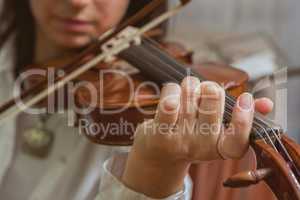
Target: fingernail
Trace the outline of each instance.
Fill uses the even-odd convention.
[[[205,91],[205,93],[210,94],[216,94],[218,92],[218,88],[216,84],[212,83],[208,83],[210,84],[206,84]]]
[[[249,93],[245,93],[241,95],[238,100],[238,106],[243,110],[248,111],[252,109],[253,105],[253,98],[252,94]]]
[[[172,112],[177,110],[180,104],[180,96],[176,95],[172,95],[174,96],[171,96],[165,100],[164,99],[162,106],[163,104],[163,112]]]

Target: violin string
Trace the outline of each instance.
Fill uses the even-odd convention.
[[[265,129],[264,127],[257,123],[258,122],[253,121],[253,126],[257,126],[261,128],[260,129],[264,131],[262,132],[266,135],[270,145],[278,152],[279,152],[273,141],[268,133]],[[232,114],[232,112],[228,111],[226,107],[225,108],[225,113],[226,111],[228,115],[231,116]],[[262,139],[264,139],[266,141],[265,137],[262,137]],[[258,129],[254,127],[256,130]],[[260,133],[258,132],[260,131],[256,132],[256,133]],[[262,136],[261,134],[258,135]]]
[[[270,142],[270,143],[277,152],[279,152],[276,146],[275,146],[273,141],[270,137],[270,135],[266,129],[256,121],[259,121],[263,123],[264,125],[269,127],[269,130],[271,130],[275,138],[275,141],[277,141],[279,146],[282,150],[284,152],[282,152],[286,157],[286,159],[292,163],[296,170],[296,168],[297,168],[291,156],[288,151],[285,147],[280,138],[276,132],[271,126],[268,122],[260,118],[256,117],[255,117],[253,121],[254,126],[255,125],[258,125],[264,132]],[[230,98],[228,99],[230,100],[229,103],[234,103],[232,99]],[[260,131],[256,132],[259,133],[259,132]]]
[[[254,121],[254,125],[258,125],[263,129],[265,134],[269,139],[270,142],[272,142],[271,144],[276,151],[279,152],[277,147],[275,146],[273,141],[270,137],[269,133],[268,132],[261,124],[255,121],[259,121],[266,125],[267,127],[268,125],[270,132],[271,130],[275,138],[275,140],[282,151],[281,152],[294,168],[295,169],[297,170],[297,174],[298,172],[299,174],[298,169],[293,160],[290,154],[282,142],[279,135],[277,134],[280,134],[276,132],[273,127],[270,126],[268,122],[258,117],[256,117]]]
[[[156,68],[152,66],[154,66],[153,62],[155,58],[152,55],[148,54],[147,56],[151,57],[151,59],[143,59],[143,57],[139,56],[135,53],[126,52],[126,53],[127,54],[123,53],[123,56],[126,56],[127,60],[128,60],[129,57],[137,63],[139,64],[137,65],[143,65],[147,64],[152,67],[154,68],[153,69],[154,74],[156,69],[157,73],[158,74],[162,74],[164,71],[160,68]],[[178,82],[178,80],[174,78],[174,77],[169,74],[166,73],[165,76],[167,76],[169,81],[172,82]],[[166,64],[164,63],[159,62],[161,61],[156,61],[160,64]],[[140,49],[138,50],[141,52],[144,50]]]
[[[255,120],[258,120],[265,124],[267,126],[269,126],[269,130],[271,130],[273,134],[271,135],[274,135],[275,139],[278,143],[279,147],[284,151],[281,153],[285,154],[286,158],[291,162],[293,162],[293,160],[291,156],[288,152],[288,151],[285,147],[280,138],[274,129],[275,128],[273,128],[268,124],[269,123],[265,121],[260,118],[256,117]],[[268,138],[270,138],[270,136],[267,130],[266,131],[264,127],[258,123],[254,121],[254,124],[256,124],[260,126],[262,128],[263,128],[264,132],[265,132]],[[274,146],[273,143],[272,146]]]
[[[179,82],[186,77],[185,76],[186,69],[181,70],[181,73],[179,70],[178,64],[175,60],[169,59],[167,58],[169,57],[161,57],[164,55],[160,53],[162,52],[158,52],[157,49],[159,49],[155,46],[149,45],[148,46],[146,42],[145,48],[146,47],[147,52],[151,52],[151,55],[154,56],[158,58],[157,60],[163,60],[163,62],[166,66],[168,68],[168,72],[172,72],[176,74],[176,76],[181,80],[177,80],[177,82]],[[165,70],[162,68],[155,65],[162,73],[165,73]],[[177,71],[175,68],[175,66],[178,69]],[[147,48],[150,48],[148,51]]]
[[[256,123],[260,123],[258,121],[262,122],[263,124],[267,126],[271,129],[273,129],[271,125],[266,121],[258,117],[255,117],[254,120]],[[228,96],[227,100],[228,98],[228,104],[232,106],[234,106],[234,105],[236,102],[235,98],[234,100],[233,97],[229,96]]]
[[[264,142],[265,143],[271,145],[277,152],[278,150],[277,151],[276,147],[273,143],[271,139],[267,137],[267,138],[260,133],[260,132],[255,125],[255,123],[252,128],[254,133],[259,135],[259,136]],[[231,113],[229,111],[225,110],[225,112],[227,115],[231,115]],[[267,141],[268,138],[268,143]]]
[[[282,152],[290,162],[294,164],[293,160],[287,149],[285,147],[280,138],[274,129],[274,128],[271,127],[268,122],[265,121],[260,118],[256,117],[253,122],[254,124],[260,126],[260,128],[262,128],[266,136],[268,137],[269,141],[272,141],[271,137],[270,139],[270,134],[268,132],[260,123],[256,122],[257,120],[262,122],[263,123],[267,126],[269,126],[269,130],[271,130],[275,138],[275,141],[277,141],[279,146],[282,150],[284,152]],[[277,148],[274,144],[274,142],[271,143],[271,144],[276,151],[279,152]],[[232,101],[231,102],[232,104]]]
[[[288,157],[286,158],[290,161],[294,161],[293,160],[291,156],[288,152],[288,150],[287,150],[279,137],[273,129],[271,129],[274,134],[276,138],[279,143],[279,144],[284,152],[284,154]]]
[[[148,38],[145,38],[145,46],[148,48],[150,48],[151,52],[155,53],[155,55],[156,55],[169,64],[169,66],[168,66],[171,72],[172,71],[180,74],[184,77],[186,76],[187,72],[187,68],[183,67],[181,63],[178,62],[174,59],[170,59],[169,54],[167,54],[163,51],[161,51],[158,47],[159,44],[155,41]],[[199,77],[201,81],[202,80],[204,79],[198,75],[198,79]]]
[[[265,143],[266,144],[268,144],[264,136],[260,133],[256,127],[254,127],[252,128],[256,131],[254,132],[259,135]]]
[[[126,57],[127,61],[129,56],[131,58],[130,60],[138,63],[139,66],[144,66],[146,69],[145,64],[148,64],[150,68],[151,66],[151,71],[155,71],[159,72],[155,74],[157,74],[167,76],[168,81],[179,83],[179,82],[175,77],[168,73],[165,73],[165,70],[163,69],[166,66],[170,67],[168,63],[163,62],[161,59],[157,59],[157,56],[152,54],[151,52],[147,51],[146,52],[144,48],[138,48],[140,49],[136,49],[136,51],[132,51],[133,49],[130,50],[134,53],[129,52],[123,53],[121,54]],[[180,77],[180,79],[183,79],[184,77],[185,76],[180,73],[177,72],[177,71],[173,71],[175,72],[177,77]],[[150,58],[148,59],[143,59],[143,56],[138,55],[140,54],[142,55],[146,55]],[[160,66],[160,67],[158,67],[156,66]],[[161,66],[165,66],[163,67],[161,67]]]

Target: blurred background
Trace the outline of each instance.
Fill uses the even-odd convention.
[[[259,32],[267,34],[275,40],[278,46],[284,50],[288,58],[289,66],[294,66],[300,63],[300,58],[298,54],[300,43],[300,29],[299,25],[300,13],[300,1],[296,0],[226,0],[193,0],[191,4],[182,12],[173,19],[170,31],[171,35],[189,41],[195,47],[201,45],[201,41],[205,41],[223,35],[238,34],[236,33],[244,34],[255,33]]]
[[[275,111],[269,116],[274,120],[282,124],[290,135],[300,142],[300,70],[298,70],[300,66],[300,28],[299,24],[300,18],[300,0],[294,0],[198,0],[194,0],[180,14],[172,19],[169,25],[169,40],[181,41],[196,52],[194,58],[196,62],[205,62],[210,61],[225,62],[245,71],[249,73],[250,79],[249,90],[253,92],[256,96],[267,96],[273,99],[275,103]]]

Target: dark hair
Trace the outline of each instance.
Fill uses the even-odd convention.
[[[15,67],[14,69],[17,75],[21,66],[25,66],[32,63],[33,56],[34,52],[34,46],[35,30],[34,21],[29,4],[29,0],[3,0],[2,9],[0,16],[0,48],[2,48],[8,39],[14,34],[14,55]],[[126,18],[132,15],[151,1],[152,0],[130,0],[130,4],[127,13],[124,18]],[[154,15],[144,19],[141,25],[167,8],[167,2],[159,9],[158,9]]]

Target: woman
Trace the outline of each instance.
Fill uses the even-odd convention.
[[[191,182],[187,172],[191,163],[226,158],[240,158],[246,151],[248,147],[248,140],[254,109],[267,113],[272,110],[272,102],[266,99],[254,101],[251,95],[246,93],[240,96],[234,109],[232,125],[236,128],[234,133],[227,129],[222,133],[221,121],[224,107],[224,90],[216,84],[211,82],[200,83],[198,79],[188,76],[181,85],[173,84],[167,84],[162,90],[161,99],[155,119],[146,122],[139,126],[134,144],[128,153],[122,153],[124,149],[93,145],[81,137],[75,134],[77,130],[67,126],[65,116],[55,115],[44,121],[44,128],[54,133],[54,141],[51,152],[43,160],[33,153],[29,153],[21,147],[27,137],[22,137],[25,131],[35,126],[36,121],[41,120],[36,116],[25,114],[20,115],[17,120],[2,125],[1,132],[0,145],[0,195],[1,199],[15,200],[20,199],[78,199],[82,200],[97,199],[149,199],[153,198],[170,199],[190,199]],[[2,102],[11,95],[14,77],[21,71],[23,66],[32,63],[41,63],[65,54],[73,55],[89,43],[91,36],[99,36],[107,30],[117,25],[129,13],[139,4],[144,4],[149,1],[108,0],[5,0],[2,16],[1,31],[1,46],[6,49],[13,55],[12,60],[5,57],[2,65],[0,90]],[[186,121],[195,125],[207,124],[217,128],[205,132],[200,129],[187,130],[183,125]],[[159,125],[167,125],[167,133],[177,133],[169,136],[159,129]],[[216,112],[208,114],[204,111],[213,108]],[[168,130],[175,125],[179,128],[174,130]]]

